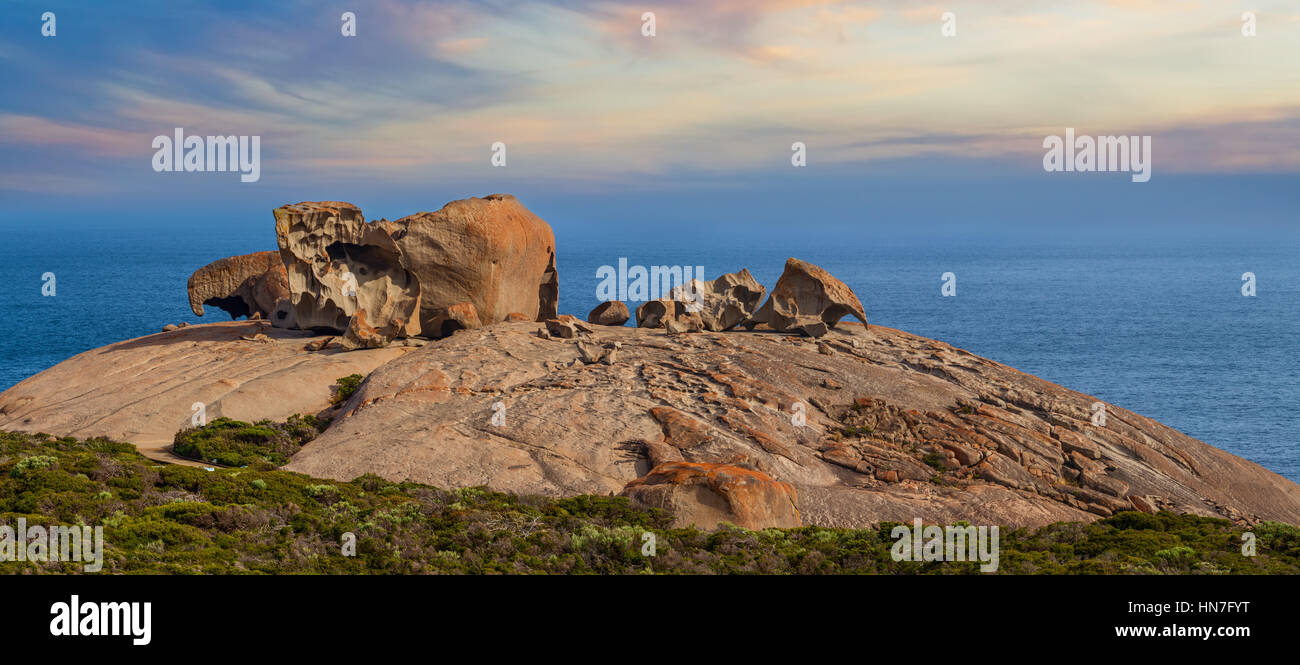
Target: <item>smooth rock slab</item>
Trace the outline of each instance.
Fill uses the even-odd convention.
[[[181,460],[167,452],[176,432],[190,425],[194,402],[205,403],[207,421],[223,416],[250,422],[265,418],[280,421],[295,413],[313,415],[329,408],[335,379],[355,373],[364,375],[413,349],[398,347],[349,352],[332,349],[314,353],[303,350],[308,343],[323,339],[308,333],[278,329],[254,322],[238,321],[190,326],[117,343],[79,354],[0,393],[0,429],[80,437],[100,436],[133,443],[148,457],[169,461]],[[266,341],[248,340],[260,334]]]
[[[1300,522],[1300,487],[1276,474],[1114,405],[1108,405],[1108,427],[1090,426],[1090,405],[1097,400],[939,342],[887,328],[844,322],[821,337],[819,344],[794,335],[760,331],[671,335],[660,329],[594,326],[579,339],[539,338],[536,323],[505,323],[459,333],[394,360],[371,374],[330,428],[293,458],[288,469],[346,481],[366,473],[446,487],[486,486],[498,490],[555,496],[618,493],[659,464],[675,461],[743,466],[795,487],[803,524],[861,526],[889,520],[1029,526],[1064,520],[1091,520],[1119,509],[1136,509],[1129,496],[1155,497],[1182,512]],[[582,346],[618,350],[616,363],[586,362]],[[1099,461],[1065,450],[1084,448],[1078,437],[1090,441]],[[497,401],[506,406],[502,424],[491,423]],[[858,434],[843,435],[850,423]]]

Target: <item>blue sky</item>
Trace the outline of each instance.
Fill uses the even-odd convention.
[[[117,211],[123,222],[270,218],[270,208],[296,200],[349,200],[375,218],[435,209],[448,200],[502,191],[514,193],[554,224],[1040,224],[1167,223],[1296,224],[1300,202],[1300,6],[1292,2],[1085,1],[1073,2],[845,2],[806,0],[659,0],[534,3],[380,2],[9,2],[0,16],[0,196],[9,222]],[[1131,183],[1127,175],[1044,173],[1042,139],[1067,127],[1084,134],[1152,135],[1155,159],[1151,183]],[[241,183],[235,174],[153,172],[151,140],[177,127],[191,134],[258,135],[262,143],[260,182]],[[808,145],[808,167],[789,165],[793,141]],[[507,144],[508,166],[492,168],[490,145]],[[357,15],[357,37],[340,35],[340,14]],[[41,13],[56,13],[57,36],[41,36]],[[1241,35],[1243,11],[1256,15],[1256,37]],[[956,36],[940,34],[943,12],[955,14]],[[655,12],[656,36],[641,34],[645,11]]]

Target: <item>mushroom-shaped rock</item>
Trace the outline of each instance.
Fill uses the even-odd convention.
[[[292,317],[287,302],[290,295],[286,272],[278,252],[266,251],[220,259],[197,270],[189,278],[187,288],[191,309],[197,316],[204,316],[204,305],[212,305],[229,313],[232,319],[259,314],[279,327],[291,327]]]
[[[588,313],[587,322],[593,324],[611,326],[622,326],[629,320],[630,314],[626,304],[621,301],[611,300],[600,304]]]
[[[357,207],[345,202],[303,202],[274,210],[277,240],[287,275],[293,313],[297,326],[304,329],[324,329],[345,332],[341,344],[345,348],[371,348],[384,345],[396,337],[420,334],[419,314],[421,288],[393,238],[396,226],[383,220],[368,224]]]
[[[791,257],[769,298],[754,316],[744,324],[751,329],[758,323],[765,323],[776,331],[798,331],[811,336],[821,336],[827,330],[817,324],[818,320],[828,328],[833,328],[844,316],[851,315],[866,323],[866,316],[860,301],[852,289],[820,267]]]
[[[627,484],[622,494],[641,506],[664,509],[674,516],[674,526],[694,526],[711,529],[725,522],[753,530],[772,527],[788,528],[801,526],[795,490],[791,485],[773,479],[765,473],[735,465],[682,462],[665,462],[655,467],[647,474]]]
[[[450,202],[436,212],[421,212],[394,221],[396,244],[420,284],[420,324],[427,335],[442,337],[457,328],[448,308],[463,302],[472,304],[483,326],[504,321],[511,312],[522,312],[538,322],[553,318],[557,315],[558,281],[555,265],[555,240],[550,226],[520,204],[514,196],[501,194]]]

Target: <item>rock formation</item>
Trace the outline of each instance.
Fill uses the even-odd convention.
[[[259,314],[261,318],[275,322],[282,327],[291,327],[293,323],[289,301],[290,293],[285,269],[278,253],[273,250],[219,259],[195,271],[189,279],[187,287],[191,309],[198,316],[204,316],[204,305],[215,306],[227,312],[232,319]]]
[[[436,212],[417,213],[392,222],[384,220],[367,223],[356,205],[340,202],[300,203],[275,210],[277,239],[287,272],[294,316],[299,328],[340,331],[345,349],[381,347],[398,337],[420,334],[439,338],[461,329],[503,321],[517,311],[537,321],[556,317],[558,296],[554,238],[549,226],[507,194],[453,201]]]
[[[622,326],[629,320],[630,314],[626,304],[620,301],[612,300],[600,304],[589,313],[587,319],[588,323],[599,325],[616,326]]]
[[[484,485],[500,490],[549,495],[619,492],[660,464],[675,461],[746,466],[794,487],[803,524],[848,526],[912,520],[1024,526],[1063,520],[1084,520],[1146,505],[1249,521],[1262,518],[1300,523],[1300,487],[1260,467],[1111,404],[1106,428],[1090,425],[1093,399],[935,341],[882,327],[843,323],[816,342],[763,331],[669,335],[658,329],[594,326],[572,339],[538,337],[536,323],[502,323],[443,339],[396,359],[372,373],[333,425],[291,461],[289,469],[344,480],[366,473],[448,487]],[[589,362],[583,357],[618,345],[615,362]],[[492,425],[492,403],[507,407],[504,425]]]
[[[659,299],[645,302],[636,309],[637,328],[665,328],[671,334],[702,331],[705,327],[698,306],[687,300]]]
[[[769,299],[746,325],[751,328],[760,322],[777,331],[796,331],[812,337],[820,337],[847,315],[855,316],[865,325],[867,321],[862,305],[853,290],[820,267],[794,258],[790,258]]]
[[[690,292],[699,306],[699,311],[704,329],[717,332],[729,330],[752,317],[766,293],[766,289],[756,281],[746,268],[738,272],[725,274],[711,281],[692,280]]]
[[[327,408],[334,379],[354,372],[369,376],[330,427],[292,459],[288,469],[343,480],[367,473],[450,488],[485,485],[494,489],[542,495],[617,494],[667,461],[739,466],[791,485],[803,524],[863,526],[886,520],[1021,526],[1091,519],[1125,509],[1164,509],[1229,518],[1244,524],[1267,518],[1300,525],[1300,485],[1112,404],[1104,427],[1091,425],[1091,398],[944,344],[884,327],[843,323],[817,341],[768,331],[667,335],[663,330],[589,325],[567,316],[576,338],[538,337],[536,322],[487,324],[416,348],[402,346],[351,352],[305,350],[323,338],[249,322],[196,325],[82,353],[0,394],[0,429],[127,440],[155,456],[189,420],[194,402],[207,403],[207,418],[277,419]],[[500,426],[492,423],[496,401],[506,406]]]
[[[725,274],[711,281],[692,280],[689,284],[675,287],[668,297],[643,303],[637,310],[637,327],[657,328],[662,326],[672,333],[704,331],[726,331],[752,318],[765,292],[765,288],[754,279],[746,268],[738,272]]]
[[[0,429],[27,432],[59,432],[59,436],[102,437],[134,443],[142,453],[157,460],[178,461],[167,451],[177,430],[190,426],[199,403],[208,422],[222,415],[251,423],[265,418],[279,422],[294,414],[317,414],[331,407],[332,387],[337,379],[354,373],[364,375],[414,349],[398,346],[344,353],[334,348],[314,354],[306,348],[329,339],[305,332],[272,328],[264,322],[236,321],[181,327],[173,331],[127,340],[81,353],[0,393]]]
[[[346,481],[366,473],[449,488],[480,486],[529,495],[623,494],[638,503],[670,509],[678,522],[710,527],[724,521],[753,528],[807,524],[861,528],[882,521],[1032,526],[1065,520],[1089,520],[1123,510],[1169,510],[1228,518],[1242,525],[1272,519],[1300,525],[1300,485],[1118,406],[1106,405],[1106,425],[1091,423],[1093,399],[940,342],[877,326],[866,328],[863,306],[850,288],[819,267],[792,258],[761,309],[764,290],[746,270],[699,282],[636,309],[638,328],[595,324],[627,319],[623,303],[605,303],[586,321],[556,312],[555,247],[550,228],[508,195],[452,202],[438,212],[367,223],[351,203],[300,203],[275,210],[282,273],[267,253],[223,259],[195,272],[188,289],[196,314],[208,303],[261,320],[181,327],[79,354],[0,393],[0,429],[130,441],[151,457],[173,461],[164,449],[201,404],[206,416],[252,421],[326,412],[335,380],[354,373],[368,375],[326,431],[293,458],[287,469]],[[373,349],[404,335],[404,344]],[[322,337],[284,326],[329,332]],[[740,323],[751,332],[725,332]]]
[[[761,472],[732,465],[668,462],[657,466],[644,476],[629,483],[622,494],[642,506],[664,509],[674,516],[674,526],[696,525],[710,528],[725,522],[750,529],[801,527],[794,489],[788,484],[776,481]]]
[[[294,320],[300,329],[343,331],[343,348],[374,348],[383,346],[397,337],[415,335],[421,332],[418,310],[420,306],[421,286],[412,273],[394,239],[395,226],[385,221],[366,223],[358,207],[344,202],[303,202],[274,210],[277,240],[287,273]]]
[[[419,283],[421,292],[420,323],[427,336],[442,337],[458,327],[448,313],[448,308],[459,303],[472,304],[482,325],[504,321],[510,312],[521,312],[538,322],[557,316],[558,278],[555,266],[555,240],[549,225],[522,206],[514,196],[500,194],[450,202],[438,211],[417,213],[392,222],[398,247]]]

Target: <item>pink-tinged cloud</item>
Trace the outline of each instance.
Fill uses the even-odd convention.
[[[152,136],[110,128],[58,122],[34,116],[5,114],[0,116],[0,143],[31,146],[56,146],[62,148],[72,148],[90,155],[116,157],[132,155],[149,154]]]

